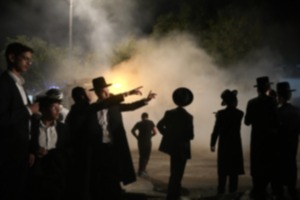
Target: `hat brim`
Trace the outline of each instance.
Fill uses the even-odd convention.
[[[183,107],[188,105],[192,103],[194,97],[192,91],[187,88],[185,88],[181,87],[183,88],[178,88],[174,91],[172,96],[173,100],[174,103],[178,106],[179,106]],[[184,96],[185,96],[185,98],[181,98]]]
[[[103,86],[96,89],[101,89],[111,86],[113,84],[107,84]],[[95,91],[95,88],[91,88],[91,89],[88,90],[90,91]]]

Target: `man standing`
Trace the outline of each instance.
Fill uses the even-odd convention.
[[[116,200],[122,199],[122,191],[120,183],[121,182],[126,185],[135,181],[136,179],[132,160],[123,122],[121,112],[134,110],[147,104],[150,100],[154,98],[155,94],[150,92],[147,98],[128,104],[123,104],[123,103],[111,106],[106,109],[103,109],[99,111],[91,111],[87,119],[87,131],[89,135],[89,143],[91,150],[91,192],[93,200],[101,199]],[[98,97],[96,104],[109,98],[113,95],[109,93],[108,87],[112,84],[107,84],[103,77],[99,77],[94,79],[93,80],[93,87],[92,89]],[[124,94],[124,96],[132,94],[141,94],[140,87]]]
[[[156,130],[153,121],[149,120],[148,117],[149,119],[148,113],[142,113],[141,117],[142,119],[141,121],[135,124],[131,131],[132,133],[138,141],[139,159],[138,176],[147,176],[147,173],[146,168],[150,157],[152,144],[151,142],[151,138],[155,135],[156,135]],[[136,132],[138,129],[138,135]]]
[[[251,133],[250,156],[250,170],[252,178],[253,189],[252,192],[254,199],[266,199],[266,188],[271,182],[274,177],[275,163],[276,156],[274,152],[276,148],[276,141],[278,134],[278,129],[279,123],[277,111],[277,105],[276,101],[274,97],[268,95],[268,91],[270,90],[270,82],[267,76],[257,78],[257,84],[253,87],[257,87],[258,97],[252,99],[248,101],[244,123],[248,126],[251,125],[252,127]]]
[[[279,106],[278,110],[280,122],[279,135],[279,144],[277,149],[279,150],[278,169],[276,179],[278,188],[276,195],[278,195],[278,199],[283,199],[284,193],[284,186],[287,186],[288,192],[292,200],[298,199],[296,186],[297,184],[297,159],[298,145],[300,130],[300,112],[299,108],[293,105],[289,102],[292,96],[293,89],[290,89],[290,86],[288,82],[279,82],[277,85],[278,102]]]
[[[157,127],[160,133],[163,135],[159,150],[170,155],[171,159],[170,168],[170,176],[168,186],[167,196],[166,200],[175,200],[179,198],[181,194],[181,180],[182,180],[187,160],[191,158],[191,146],[190,142],[194,137],[193,116],[188,113],[183,107],[189,105],[193,100],[193,94],[189,89],[185,88],[177,88],[173,93],[173,101],[178,107],[174,109],[165,112],[165,114],[162,119],[158,122]]]
[[[7,46],[5,53],[5,56],[7,64],[7,70],[2,73],[0,77],[0,140],[0,198],[3,200],[14,200],[25,199],[26,178],[28,171],[28,166],[33,164],[34,160],[34,156],[29,156],[29,128],[31,115],[38,112],[39,108],[38,104],[30,104],[29,100],[23,87],[24,82],[25,82],[21,75],[24,72],[28,70],[32,63],[33,49],[20,43],[12,43]]]

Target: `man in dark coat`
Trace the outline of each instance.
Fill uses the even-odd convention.
[[[58,120],[60,113],[61,100],[52,98],[45,96],[38,99],[41,114],[40,118],[36,118],[32,121],[31,138],[30,147],[36,158],[32,171],[32,198],[35,200],[62,200],[66,190],[66,182],[67,166],[70,154],[70,147],[69,132],[67,126]]]
[[[138,176],[148,176],[146,169],[150,157],[152,146],[151,138],[155,135],[156,135],[156,130],[155,125],[152,120],[149,119],[149,117],[148,113],[143,112],[141,116],[142,120],[136,123],[133,127],[131,131],[134,136],[137,140],[138,141],[139,159]],[[138,129],[138,135],[136,132]]]
[[[216,119],[213,131],[211,138],[211,151],[214,152],[216,143],[219,138],[218,145],[218,193],[222,195],[225,191],[225,188],[227,176],[229,176],[229,193],[236,192],[238,187],[238,175],[244,174],[243,155],[241,137],[240,128],[241,130],[241,124],[244,113],[240,110],[236,108],[238,103],[236,90],[231,91],[229,90],[224,90],[221,95],[222,100],[222,104],[227,106],[225,109],[218,111],[216,115]]]
[[[279,155],[278,158],[278,167],[277,176],[278,190],[276,191],[279,199],[284,196],[284,187],[282,186],[287,186],[288,192],[292,200],[297,200],[297,192],[296,188],[297,180],[297,160],[298,144],[298,140],[300,132],[300,112],[299,108],[293,105],[289,102],[292,96],[293,89],[290,89],[290,86],[288,82],[279,82],[277,85],[278,102],[279,106],[278,110],[280,122],[278,146]]]
[[[258,77],[257,80],[257,85],[254,86],[257,87],[258,97],[249,100],[247,106],[246,110],[245,121],[244,121],[247,126],[251,125],[252,127],[251,133],[250,156],[250,163],[251,167],[250,169],[252,178],[253,188],[252,194],[255,199],[265,199],[266,192],[266,188],[272,180],[274,174],[275,166],[275,161],[276,157],[275,153],[276,145],[276,138],[278,135],[278,127],[279,125],[277,109],[277,104],[275,98],[267,95],[270,88],[270,83],[268,77]]]
[[[32,63],[33,50],[29,47],[20,43],[12,43],[7,46],[5,53],[5,56],[7,64],[7,70],[2,73],[0,77],[0,199],[5,200],[13,200],[26,199],[26,178],[28,171],[28,166],[33,164],[34,159],[33,155],[29,155],[29,128],[31,115],[38,112],[38,104],[30,104],[29,100],[23,86],[24,82],[25,82],[21,75],[24,72],[28,70]]]
[[[106,99],[104,99],[93,104],[90,104],[90,98],[86,90],[82,87],[77,86],[72,89],[72,97],[75,103],[71,107],[70,111],[68,114],[65,122],[68,126],[70,130],[71,150],[72,148],[71,162],[69,167],[68,188],[68,198],[85,200],[89,198],[89,179],[90,177],[88,169],[90,165],[90,153],[87,144],[88,134],[85,125],[87,116],[91,112],[96,112],[102,109],[105,109],[111,106],[119,104],[125,99],[125,94],[130,95],[135,93],[126,92],[117,95],[113,95]]]
[[[159,147],[159,150],[170,155],[171,162],[169,184],[168,182],[167,200],[175,200],[179,198],[181,194],[181,181],[183,177],[186,164],[187,160],[191,158],[191,146],[190,142],[194,137],[193,116],[186,111],[183,107],[190,104],[193,100],[193,94],[189,89],[185,88],[177,88],[173,93],[173,101],[178,107],[174,109],[166,111],[162,119],[157,123],[157,127],[159,131],[162,135],[162,140]]]
[[[87,129],[89,136],[89,143],[92,155],[91,156],[91,192],[93,200],[103,199],[112,200],[117,200],[122,199],[122,189],[120,183],[121,182],[126,185],[135,181],[136,179],[133,164],[122,118],[121,112],[134,110],[147,104],[151,99],[155,97],[155,94],[150,92],[147,98],[128,104],[118,104],[99,111],[91,111],[87,119],[86,129]],[[108,89],[111,84],[107,84],[103,77],[99,77],[94,79],[93,80],[93,90],[96,94],[99,102],[103,101],[111,96]],[[140,94],[140,88],[137,88],[123,95],[127,96],[130,94]]]

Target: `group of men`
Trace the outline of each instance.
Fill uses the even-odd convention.
[[[95,92],[98,100],[92,104],[85,89],[81,87],[73,87],[72,94],[74,102],[64,122],[59,122],[62,98],[53,98],[49,94],[38,98],[36,102],[30,102],[23,87],[24,81],[21,74],[27,71],[32,63],[33,49],[20,43],[10,43],[6,49],[5,56],[7,63],[7,70],[1,74],[0,79],[0,189],[0,198],[6,200],[33,199],[62,199],[67,196],[76,199],[122,199],[123,191],[120,182],[126,185],[135,181],[136,177],[121,113],[125,111],[135,110],[148,104],[157,94],[150,92],[147,97],[132,103],[122,103],[128,95],[141,95],[141,87],[122,93],[114,95],[109,92],[110,83],[106,83],[105,77],[99,77],[92,80],[93,88],[89,89]],[[245,118],[245,125],[252,125],[251,140],[251,174],[253,182],[253,197],[260,200],[265,198],[265,191],[268,183],[272,183],[277,198],[283,198],[283,185],[287,184],[291,195],[294,199],[296,195],[297,167],[296,159],[299,129],[299,110],[288,102],[291,97],[291,90],[287,82],[277,83],[277,99],[269,95],[270,83],[268,77],[259,77],[257,81],[258,96],[248,102]],[[157,124],[157,128],[162,135],[162,139],[159,150],[170,155],[170,177],[168,187],[167,200],[174,200],[180,198],[181,182],[187,160],[191,158],[191,146],[190,142],[194,137],[193,116],[183,108],[193,101],[193,93],[188,88],[178,88],[173,93],[173,101],[178,107],[167,111]],[[148,116],[145,112],[141,117],[147,123],[138,123],[132,128],[132,132],[139,140],[140,157],[138,175],[145,173],[151,149],[150,138],[155,134],[154,123],[148,120]],[[136,134],[136,130],[142,131],[144,125],[149,130],[145,139]],[[281,176],[284,169],[285,177]]]

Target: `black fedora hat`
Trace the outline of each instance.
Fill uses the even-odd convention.
[[[227,104],[228,103],[234,102],[237,98],[238,91],[237,90],[233,90],[231,91],[228,89],[224,90],[221,94],[221,98],[222,100],[221,105],[223,106]]]
[[[177,88],[173,93],[172,97],[175,104],[179,106],[186,106],[190,104],[191,102],[192,104],[193,98],[193,94],[189,89],[184,87],[179,87],[181,88]]]
[[[277,83],[277,84],[276,86],[278,95],[286,94],[288,92],[292,92],[296,91],[295,89],[291,89],[290,86],[289,82],[283,81],[285,82],[281,82]]]
[[[96,78],[92,80],[93,88],[92,88],[88,91],[92,91],[96,90],[96,91],[104,88],[107,87],[111,86],[113,84],[107,84],[104,77],[99,77],[97,78]]]
[[[268,86],[272,84],[273,84],[273,83],[269,81],[269,77],[267,76],[262,76],[264,77],[259,77],[256,79],[256,83],[258,84],[254,85],[254,87],[263,87]]]

